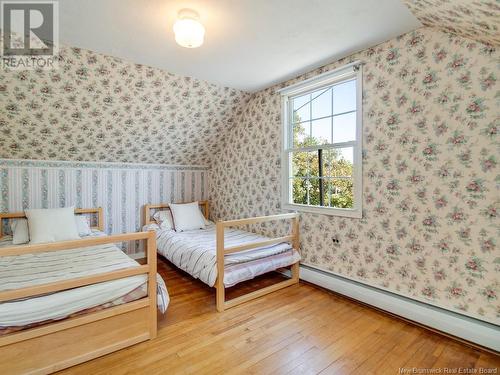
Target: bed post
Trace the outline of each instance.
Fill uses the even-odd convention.
[[[295,250],[300,253],[300,248],[299,225],[299,217],[298,215],[293,218],[292,219],[292,237],[293,235],[292,245]],[[299,282],[299,262],[295,262],[291,267],[291,277],[294,282],[297,283]]]
[[[204,201],[204,215],[207,220],[209,220],[209,203],[208,201]]]
[[[144,226],[149,224],[149,221],[150,209],[148,204],[147,204],[145,205],[144,206],[144,221],[143,219]]]
[[[224,311],[225,305],[225,297],[224,274],[224,226],[222,221],[218,221],[216,224],[216,245],[217,267],[216,293],[216,305],[217,311],[221,312]]]
[[[157,270],[156,239],[156,233],[153,231],[149,231],[148,236],[146,242],[147,255],[148,275],[148,294],[150,314],[150,322],[149,326],[150,330],[150,339],[156,338],[157,334],[157,285],[156,274]]]
[[[104,222],[103,209],[102,207],[98,207],[97,209],[98,221],[98,228],[100,231],[104,231]]]

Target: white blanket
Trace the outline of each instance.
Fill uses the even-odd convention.
[[[130,258],[112,243],[103,245],[52,252],[0,257],[0,291],[10,290],[97,274],[127,268],[140,266],[137,262]],[[77,312],[110,302],[124,296],[147,282],[147,275],[138,275],[120,279],[54,293],[37,297],[0,303],[0,327],[21,326],[52,319],[60,319]],[[166,309],[169,301],[167,289],[161,277],[157,276],[157,286],[158,306],[163,313]]]
[[[158,252],[164,256],[178,267],[187,272],[194,277],[199,279],[210,286],[214,286],[217,277],[216,256],[216,244],[215,225],[209,225],[206,229],[181,232],[176,232],[172,230],[157,230],[157,244]],[[225,256],[225,267],[261,259],[283,253],[292,248],[291,244],[285,243],[280,243],[271,246],[267,246],[231,254]],[[232,228],[225,228],[224,243],[226,248],[250,243],[260,241],[268,240],[269,238],[256,234]]]

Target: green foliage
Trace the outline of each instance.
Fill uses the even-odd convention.
[[[328,206],[340,208],[353,208],[353,181],[351,178],[347,179],[329,178],[319,178],[319,160],[318,151],[305,151],[303,152],[294,152],[292,158],[292,173],[294,178],[292,186],[293,198],[293,203],[323,206]],[[323,177],[339,177],[352,176],[353,166],[349,160],[346,160],[339,150],[335,149],[322,149],[323,171]],[[327,143],[326,140],[313,138],[315,137],[306,136],[304,127],[298,123],[299,118],[296,117],[297,122],[293,130],[293,138],[294,148],[299,148],[315,146]],[[320,202],[320,183],[323,183],[323,202]]]

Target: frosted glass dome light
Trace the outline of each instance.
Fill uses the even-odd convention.
[[[197,13],[191,10],[184,9],[179,12],[177,21],[174,24],[173,29],[175,36],[175,40],[180,46],[188,48],[195,48],[199,47],[203,44],[204,40],[205,30],[204,26],[199,22],[199,18]]]

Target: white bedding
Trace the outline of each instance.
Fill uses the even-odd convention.
[[[130,258],[114,244],[103,245],[52,252],[0,257],[0,291],[10,290],[107,272],[120,269],[140,266],[137,262]],[[124,296],[147,282],[147,274],[135,276],[101,283],[36,297],[0,303],[0,327],[23,326],[48,320],[61,319],[74,313],[110,302]],[[163,313],[166,309],[169,302],[167,289],[161,277],[157,276],[158,285],[157,290],[158,306]],[[8,245],[8,237],[2,239],[0,248]],[[100,236],[105,234],[93,232],[93,236]]]
[[[217,277],[215,231],[215,225],[211,224],[204,229],[178,232],[156,228],[158,252],[181,269],[210,286],[214,286]],[[250,279],[258,275],[283,267],[290,265],[300,260],[300,256],[289,243],[281,243],[273,245],[230,254],[225,256],[225,268],[224,283],[227,288],[239,282]],[[225,228],[225,248],[270,239],[260,235],[232,228]]]

